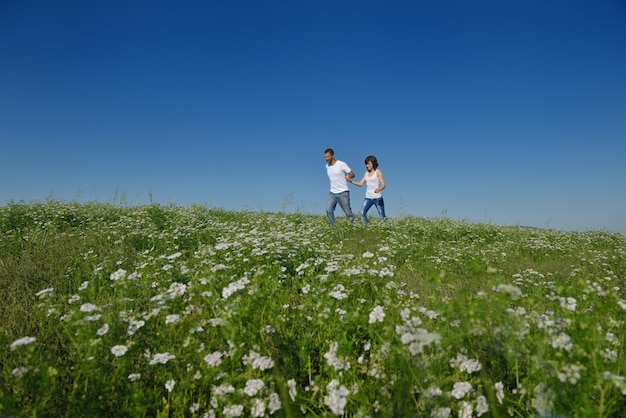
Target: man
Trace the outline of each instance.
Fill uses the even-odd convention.
[[[355,218],[350,206],[350,199],[349,188],[347,182],[352,180],[355,176],[353,172],[345,162],[335,159],[333,149],[329,148],[324,151],[324,158],[326,162],[327,173],[330,181],[330,190],[327,201],[326,213],[331,225],[336,225],[335,210],[338,203],[349,220],[353,223]]]

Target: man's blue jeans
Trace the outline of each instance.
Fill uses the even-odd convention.
[[[387,219],[385,213],[384,205],[384,201],[382,197],[379,198],[375,198],[373,199],[369,198],[365,198],[362,207],[361,212],[361,216],[363,221],[367,226],[368,222],[367,213],[372,206],[375,206],[377,210],[379,215],[384,222]]]
[[[355,218],[350,206],[350,196],[349,191],[345,191],[340,193],[335,193],[329,192],[328,196],[327,201],[326,213],[331,225],[336,225],[335,213],[336,205],[339,204],[345,214],[351,222],[354,222]]]

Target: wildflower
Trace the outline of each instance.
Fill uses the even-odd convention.
[[[87,288],[89,284],[89,282],[87,281],[85,281],[79,286],[78,290],[81,291],[87,289]]]
[[[343,361],[337,357],[338,343],[336,342],[331,343],[331,344],[328,352],[324,354],[324,358],[327,360],[327,364],[332,367],[337,371],[350,369],[350,364],[347,360]]]
[[[158,294],[154,296],[149,300],[156,302],[164,300],[164,295],[162,294]]]
[[[231,283],[226,287],[222,289],[222,298],[225,299],[229,298],[234,293],[239,290],[243,290],[245,287],[245,285],[250,283],[250,281],[247,277],[243,277],[243,278]]]
[[[552,410],[555,398],[555,393],[550,389],[547,386],[544,382],[540,382],[533,390],[534,396],[531,402],[532,407],[541,415],[545,415],[547,416],[551,415],[550,411]]]
[[[180,315],[176,314],[166,315],[165,322],[167,324],[171,324],[176,322],[179,321],[180,317]]]
[[[494,287],[494,291],[508,294],[513,300],[515,300],[519,299],[522,295],[522,291],[517,287],[513,285],[507,284],[499,284],[498,286]]]
[[[242,415],[243,411],[243,406],[238,404],[234,404],[236,405],[231,405],[224,407],[223,411],[223,415],[226,417],[238,417]]]
[[[187,285],[182,283],[175,282],[170,285],[170,286],[167,292],[166,297],[169,301],[179,296],[181,296],[185,294],[187,289]]]
[[[111,272],[110,279],[112,281],[117,281],[126,277],[127,271],[123,269],[118,269],[118,270],[112,273]]]
[[[141,274],[137,272],[134,272],[127,276],[127,280],[134,280],[141,277]]]
[[[436,312],[431,310],[429,310],[423,307],[420,307],[419,310],[422,313],[427,317],[430,319],[435,319],[440,315]]]
[[[486,397],[482,395],[481,395],[477,398],[476,407],[476,416],[480,416],[488,412],[489,410],[489,406]]]
[[[265,385],[265,383],[260,379],[251,379],[246,382],[246,385],[244,389],[243,388],[243,393],[251,397],[255,396]]]
[[[465,401],[461,401],[460,403],[459,401],[459,406],[458,417],[461,418],[471,418],[473,413],[473,409],[471,403]]]
[[[378,305],[370,312],[369,317],[369,324],[372,324],[376,322],[383,322],[384,318],[385,318],[385,314],[382,306]]]
[[[626,396],[626,378],[622,376],[617,375],[613,375],[613,374],[607,371],[603,372],[603,374],[604,380],[609,380],[613,382],[617,388],[621,391],[622,395]]]
[[[172,355],[167,352],[163,353],[157,353],[153,355],[151,360],[149,362],[150,365],[161,364],[165,364],[169,362],[169,360],[177,358],[175,357],[177,356],[173,355]]]
[[[134,335],[139,329],[145,325],[145,322],[142,320],[137,321],[133,320],[131,320],[127,330],[128,335]]]
[[[168,392],[172,392],[173,389],[176,383],[176,381],[174,380],[168,380],[165,384],[165,388],[166,388]]]
[[[230,267],[227,266],[223,264],[217,264],[211,268],[211,271],[214,272],[221,270],[229,269]]]
[[[343,271],[342,274],[348,276],[357,275],[361,274],[365,272],[365,269],[361,267],[350,267],[352,268],[348,268]]]
[[[251,350],[249,355],[243,357],[242,361],[244,365],[251,365],[255,369],[262,370],[266,370],[272,368],[274,364],[273,360],[269,357],[263,356]]]
[[[235,392],[235,388],[232,385],[228,384],[222,384],[224,385],[214,386],[212,392],[217,396],[221,396]]]
[[[269,334],[273,334],[276,333],[276,329],[270,325],[266,325],[261,331],[261,332]]]
[[[431,413],[431,418],[446,418],[450,417],[451,411],[451,409],[447,407],[442,407],[440,408],[434,409]]]
[[[265,370],[270,369],[275,366],[274,365],[274,360],[268,357],[261,356],[261,357],[256,358],[252,363],[252,368],[260,370]]]
[[[619,345],[620,343],[619,339],[618,339],[614,333],[608,332],[606,336],[606,340],[614,345]]]
[[[16,340],[10,345],[10,349],[12,350],[19,346],[22,346],[30,344],[36,341],[36,337],[23,337],[17,340]]]
[[[561,307],[567,310],[574,311],[576,310],[577,300],[571,297],[566,297],[568,298],[560,298],[560,303]]]
[[[303,275],[305,271],[305,269],[309,267],[310,265],[307,263],[302,263],[297,267],[295,271],[299,274],[297,275]]]
[[[503,389],[504,387],[503,383],[500,381],[494,385],[496,390],[496,397],[499,403],[501,404],[503,403],[504,395]]]
[[[425,398],[432,398],[443,395],[443,391],[438,387],[434,386],[426,389],[422,394]]]
[[[622,309],[626,310],[626,301],[622,300],[620,300],[619,299],[618,304]]]
[[[221,318],[212,318],[207,321],[214,327],[227,325],[227,321],[225,319]]]
[[[374,256],[374,254],[368,251],[366,251],[362,256],[365,258],[373,258]]]
[[[467,360],[469,358],[468,357],[461,353],[458,353],[456,357],[456,358],[450,360],[449,363],[450,367],[454,368],[459,366],[462,362]]]
[[[335,286],[334,290],[329,293],[329,297],[330,296],[338,300],[340,300],[344,299],[348,297],[348,294],[344,292],[346,288],[341,284],[339,284]]]
[[[476,372],[481,370],[481,365],[479,361],[475,359],[468,359],[464,361],[463,361],[459,367],[460,371],[466,371],[467,373],[471,373]]]
[[[265,402],[260,399],[256,398],[254,398],[251,402],[251,408],[250,413],[252,417],[264,417],[265,415],[266,407]]]
[[[102,315],[100,314],[95,314],[97,315],[85,316],[87,317],[83,318],[84,320],[85,321],[91,322],[95,322],[99,320],[101,320],[100,319]]]
[[[557,375],[558,379],[562,382],[568,382],[574,386],[581,377],[580,373],[581,367],[575,364],[565,364],[560,371],[557,371]]]
[[[199,411],[200,406],[199,403],[195,402],[197,403],[193,403],[191,407],[189,408],[189,412],[192,414],[194,414]]]
[[[386,268],[382,268],[378,274],[379,277],[394,277],[395,273],[390,269],[385,267]],[[401,293],[401,292],[402,291],[398,292]]]
[[[128,348],[126,346],[122,345],[115,345],[110,350],[113,355],[117,357],[123,356],[128,350]]]
[[[11,372],[13,376],[17,377],[22,375],[28,372],[28,368],[21,366],[23,367],[18,367],[13,369],[12,372]]]
[[[97,310],[97,306],[91,303],[85,303],[80,306],[79,310],[82,312],[88,313]]]
[[[78,295],[74,295],[68,299],[68,304],[72,304],[79,301],[80,300],[80,296]]]
[[[40,297],[40,298],[49,294],[54,291],[54,288],[45,288],[36,293],[35,296]]]
[[[607,363],[613,363],[617,361],[618,355],[618,351],[616,350],[611,350],[607,348],[607,349],[598,353],[604,358],[606,364]]]
[[[472,387],[470,383],[466,382],[458,382],[454,384],[453,389],[450,394],[455,398],[457,399],[461,399],[470,391]]]
[[[405,329],[408,327],[396,326],[396,332],[402,335],[400,338],[402,343],[408,345],[409,352],[414,355],[419,354],[423,352],[423,347],[431,344],[432,343],[439,343],[441,336],[436,333],[431,333],[424,329],[418,328],[414,330],[410,329]]]
[[[172,260],[177,258],[181,256],[182,254],[181,252],[177,252],[173,254],[166,257],[168,260]]]
[[[339,386],[339,382],[337,379],[333,379],[327,386],[328,393],[324,399],[325,403],[333,413],[337,415],[341,415],[344,413],[344,409],[347,404],[347,397],[351,392],[344,386]]]
[[[141,376],[141,374],[137,373],[132,373],[128,375],[128,379],[130,382],[134,382],[135,381],[140,380]]]
[[[292,401],[296,401],[295,400],[297,394],[296,383],[294,379],[289,379],[287,382],[289,390],[289,395]]]
[[[153,317],[158,315],[164,308],[165,307],[161,306],[153,309],[152,310],[150,313],[146,314],[145,313],[142,315],[145,321]],[[161,296],[163,295],[158,295]]]
[[[560,348],[564,349],[568,351],[572,350],[573,346],[570,336],[562,332],[557,336],[551,338],[550,344],[551,344],[553,348]]]

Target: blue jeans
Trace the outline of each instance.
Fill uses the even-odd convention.
[[[340,193],[335,193],[329,192],[328,196],[327,201],[326,213],[331,225],[335,225],[336,223],[335,215],[334,213],[338,202],[339,204],[345,214],[351,222],[354,222],[355,218],[350,206],[350,196],[349,191],[345,191]]]
[[[377,210],[379,215],[385,222],[387,219],[384,208],[384,201],[382,197],[379,198],[375,198],[373,199],[369,198],[365,198],[361,210],[361,216],[363,221],[367,226],[368,222],[367,213],[372,206],[375,206]]]

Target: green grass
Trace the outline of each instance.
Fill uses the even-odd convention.
[[[465,417],[554,416],[581,417],[618,417],[625,408],[626,238],[604,230],[580,233],[468,223],[445,218],[401,217],[384,223],[375,218],[368,229],[339,220],[334,229],[322,215],[227,211],[198,206],[153,205],[126,207],[96,203],[46,202],[0,206],[0,368],[0,416],[160,416],[164,417],[243,416]]]

